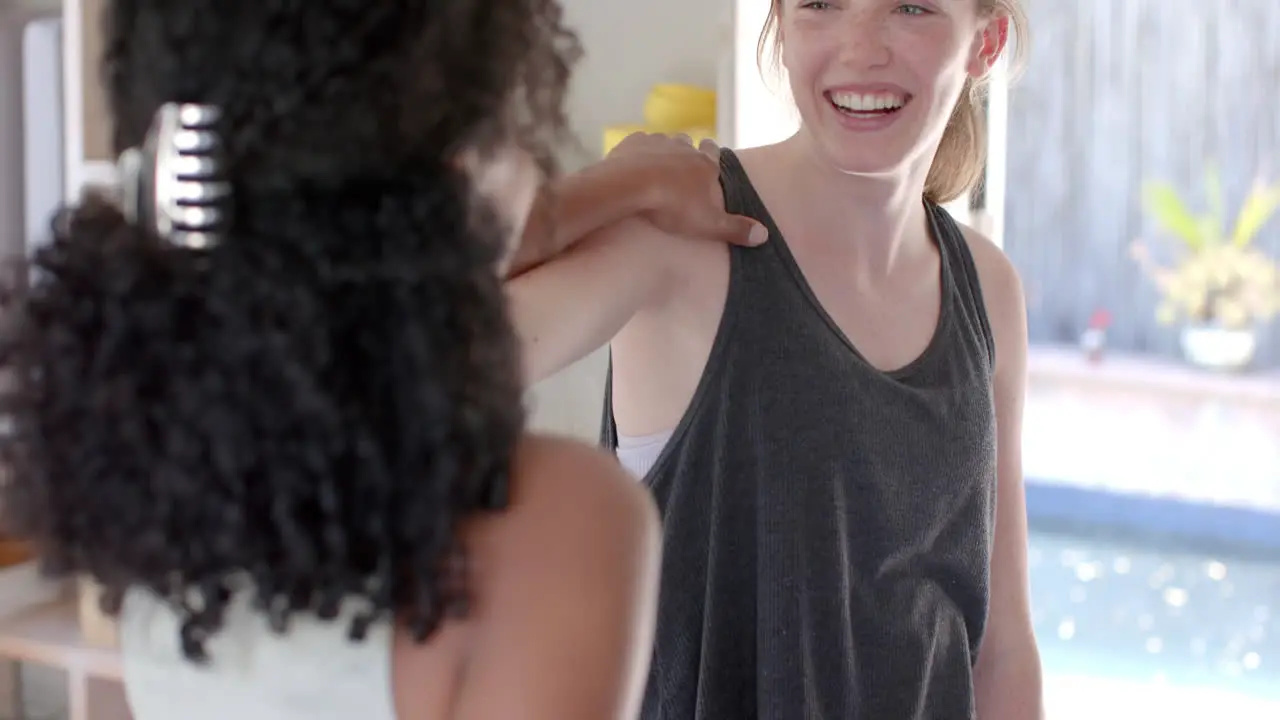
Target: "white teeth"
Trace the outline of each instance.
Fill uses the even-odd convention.
[[[854,112],[870,112],[901,108],[905,103],[904,97],[890,93],[865,94],[845,92],[832,92],[830,95],[832,102],[843,110]]]

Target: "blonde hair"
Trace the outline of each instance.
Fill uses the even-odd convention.
[[[927,176],[924,192],[926,199],[941,204],[957,199],[975,187],[982,178],[986,153],[986,126],[984,106],[989,78],[967,79],[944,133]],[[1025,56],[1028,34],[1028,19],[1021,0],[977,0],[981,13],[1007,17],[1009,21],[1009,44],[1005,52],[1013,52],[1010,66],[1016,70],[1022,66]],[[767,62],[776,69],[780,64],[781,46],[779,32],[782,0],[771,0],[771,9],[758,41],[757,53],[762,72]]]

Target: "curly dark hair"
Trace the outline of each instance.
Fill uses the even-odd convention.
[[[110,0],[106,7],[104,73],[117,151],[140,144],[158,108],[169,101],[218,105],[234,218],[219,244],[207,251],[184,250],[130,224],[104,195],[92,193],[54,219],[51,243],[33,255],[9,297],[1,354],[7,432],[0,447],[9,475],[0,499],[9,529],[36,542],[50,573],[89,576],[104,586],[104,610],[117,614],[126,591],[143,587],[168,600],[183,618],[182,648],[190,660],[205,660],[204,640],[218,631],[238,578],[247,578],[277,632],[298,612],[333,620],[344,600],[360,600],[370,611],[352,623],[352,637],[362,638],[369,623],[396,615],[423,641],[453,612],[465,612],[468,594],[459,527],[468,517],[504,506],[513,453],[524,423],[518,353],[496,268],[509,235],[455,159],[462,149],[490,150],[513,138],[546,160],[565,126],[562,101],[578,42],[563,26],[557,0],[184,0]]]

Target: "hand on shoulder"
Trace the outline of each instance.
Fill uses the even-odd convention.
[[[768,234],[763,225],[753,219],[726,212],[720,177],[720,149],[712,140],[704,140],[696,149],[687,136],[672,136],[639,132],[628,136],[611,151],[604,163],[645,176],[643,186],[648,188],[645,217],[659,228],[674,235],[712,239],[742,245],[757,245],[767,241]]]

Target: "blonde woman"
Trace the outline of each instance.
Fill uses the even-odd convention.
[[[831,720],[1031,719],[1042,716],[1039,660],[1028,608],[1025,507],[1020,452],[1027,340],[1023,292],[1012,265],[990,241],[953,220],[941,206],[974,186],[983,158],[980,103],[983,80],[1025,22],[1017,0],[774,0],[763,44],[775,42],[803,123],[795,135],[779,144],[720,154],[726,208],[764,222],[772,239],[758,248],[689,241],[637,217],[602,229],[564,255],[507,283],[529,378],[542,378],[604,343],[613,351],[603,441],[653,492],[664,518],[664,556],[656,644],[642,714],[647,720],[824,718]],[[619,154],[695,152],[641,135],[620,146]]]

